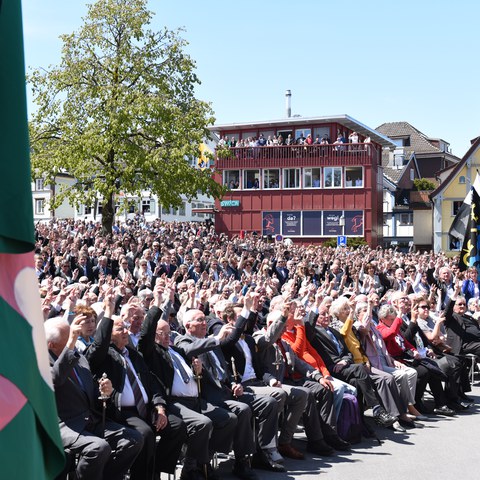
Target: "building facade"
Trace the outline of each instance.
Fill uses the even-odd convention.
[[[478,171],[480,171],[480,136],[472,141],[471,146],[459,163],[443,172],[440,172],[439,177],[442,182],[438,188],[431,193],[430,198],[433,203],[433,247],[436,252],[442,251],[450,253],[458,252],[461,248],[461,242],[450,236],[448,232],[458,210],[462,204],[474,181]]]
[[[216,179],[229,189],[227,194],[215,204],[215,230],[231,235],[246,231],[279,238],[287,237],[302,243],[320,243],[332,237],[362,237],[372,246],[382,244],[383,215],[382,206],[383,196],[382,149],[396,146],[386,137],[345,114],[340,116],[307,118],[297,117],[272,121],[240,124],[218,125],[211,128],[221,138],[215,159]]]

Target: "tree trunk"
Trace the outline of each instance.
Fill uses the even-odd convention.
[[[102,208],[102,234],[105,235],[111,234],[114,221],[115,212],[114,211],[114,197],[111,192],[107,198],[106,198]]]

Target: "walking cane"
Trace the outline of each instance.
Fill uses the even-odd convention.
[[[101,394],[98,398],[102,403],[102,421],[101,438],[104,438],[105,434],[106,413],[106,404],[107,400],[111,397],[105,395],[101,393]],[[107,374],[104,372],[102,375],[101,380],[103,380],[107,379]]]

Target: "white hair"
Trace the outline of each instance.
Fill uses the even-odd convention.
[[[62,330],[66,328],[70,328],[67,320],[62,317],[52,317],[54,318],[47,319],[44,323],[44,327],[46,338],[47,344],[51,342],[56,344],[60,339]]]

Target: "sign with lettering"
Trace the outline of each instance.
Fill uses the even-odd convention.
[[[223,200],[220,202],[220,206],[223,207],[239,207],[240,205],[240,200]]]
[[[294,235],[297,236],[301,234],[301,211],[295,211],[287,212],[283,211],[282,214],[282,234],[285,236],[290,236]]]
[[[323,211],[323,235],[328,236],[337,236],[343,234],[343,227],[340,223],[340,219],[343,213],[342,211]]]

